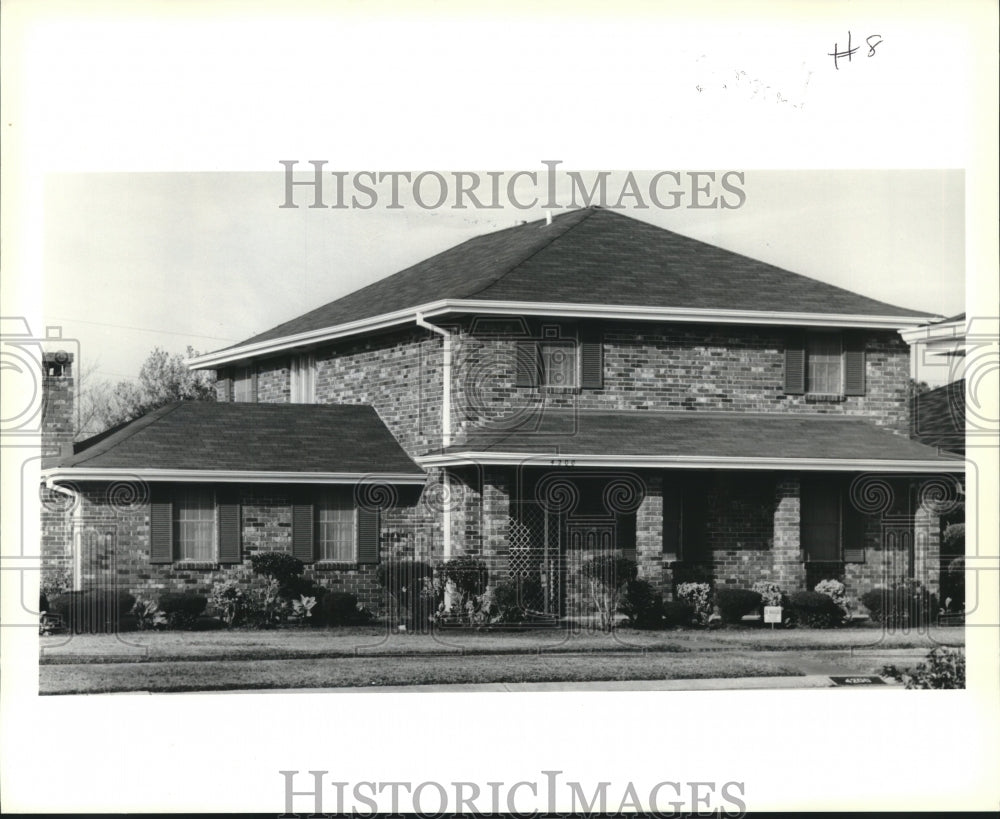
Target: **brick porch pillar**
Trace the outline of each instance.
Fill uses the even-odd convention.
[[[918,580],[929,590],[935,594],[940,593],[940,517],[932,502],[918,506],[914,516],[914,577]]]
[[[773,573],[775,580],[786,593],[805,589],[806,578],[804,558],[800,541],[801,484],[798,475],[784,475],[777,478],[775,486],[775,502],[773,539]]]
[[[507,578],[509,567],[509,526],[511,510],[510,494],[511,486],[509,470],[502,468],[488,468],[484,469],[482,491],[482,558],[489,568],[491,585]]]
[[[645,475],[645,489],[644,496],[636,512],[636,557],[638,568],[638,577],[647,581],[660,591],[670,591],[664,588],[663,553],[663,480],[661,474]]]

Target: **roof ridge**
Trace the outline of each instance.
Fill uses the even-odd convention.
[[[583,214],[579,219],[566,226],[560,231],[549,237],[538,247],[530,251],[501,274],[495,277],[488,283],[473,292],[466,294],[464,298],[471,298],[494,286],[539,253],[548,248],[556,241],[560,239],[587,220],[598,209],[594,207],[587,207],[561,214],[566,219],[578,213]],[[555,227],[554,221],[560,217],[555,217],[552,223],[545,227]],[[528,227],[535,222],[520,226]],[[541,218],[536,222],[541,223]]]
[[[178,409],[182,404],[195,402],[175,401],[139,417],[128,423],[111,435],[76,453],[64,463],[68,464],[77,465],[107,452],[129,439],[156,421]]]

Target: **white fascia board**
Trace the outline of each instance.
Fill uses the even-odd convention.
[[[333,472],[311,473],[303,472],[167,469],[147,469],[56,467],[41,471],[42,479],[48,481],[122,481],[212,483],[254,483],[287,484],[295,483],[328,484],[384,483],[398,485],[424,485],[427,476],[410,473],[361,473]]]
[[[809,471],[865,471],[895,473],[961,473],[965,471],[965,460],[937,460],[865,459],[748,458],[697,456],[633,456],[611,455],[539,454],[465,451],[451,454],[422,456],[415,459],[418,464],[425,468],[473,465],[488,465],[566,467],[593,467],[682,469],[770,470]]]
[[[481,313],[496,315],[519,315],[669,322],[830,327],[837,328],[898,329],[928,322],[927,316],[889,316],[768,311],[728,310],[630,305],[615,305],[475,300],[446,300],[442,307],[424,310],[427,317],[448,312]]]
[[[665,322],[878,329],[901,330],[931,321],[927,316],[884,316],[763,311],[719,310],[692,308],[672,308],[640,306],[452,299],[445,299],[357,321],[205,354],[186,360],[187,366],[192,369],[210,369],[250,358],[269,356],[299,347],[310,347],[341,338],[416,322],[418,312],[426,318],[435,318],[454,313],[467,314],[538,316],[558,318],[579,318]]]

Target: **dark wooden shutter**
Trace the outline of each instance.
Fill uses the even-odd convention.
[[[585,389],[603,389],[603,342],[601,334],[596,330],[586,330],[583,335],[581,341],[581,387]]]
[[[250,400],[255,403],[258,402],[258,373],[256,365],[251,368],[250,391],[251,395]]]
[[[316,550],[315,545],[314,504],[303,498],[298,498],[292,505],[292,555],[307,563],[314,563]]]
[[[849,489],[845,488],[842,500],[842,553],[844,562],[859,563],[865,562],[865,542],[866,516],[855,506],[850,497]]]
[[[242,562],[241,535],[241,513],[238,495],[234,492],[226,491],[219,494],[217,514],[218,526],[219,564],[233,564]]]
[[[379,560],[379,543],[380,515],[378,509],[369,509],[359,508],[357,514],[357,529],[358,563],[364,565],[378,564]]]
[[[663,561],[668,562],[678,561],[683,559],[681,547],[681,496],[679,487],[671,482],[664,482],[663,497]]]
[[[866,391],[866,360],[863,340],[859,335],[851,334],[844,338],[844,395],[849,396],[864,396]]]
[[[540,352],[538,343],[534,341],[522,341],[516,343],[516,368],[515,387],[537,387],[539,382],[539,362]]]
[[[784,393],[789,394],[804,394],[806,390],[806,365],[805,338],[800,334],[793,334],[787,338],[785,353],[785,376]]]
[[[164,490],[157,490],[150,501],[150,563],[155,564],[168,564],[173,562],[173,505],[168,492]]]

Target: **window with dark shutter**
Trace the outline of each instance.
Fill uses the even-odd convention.
[[[364,565],[378,564],[379,560],[379,538],[380,518],[379,509],[365,509],[359,508],[357,514],[357,523],[358,563]]]
[[[601,336],[597,331],[591,330],[585,333],[581,343],[581,387],[585,389],[603,389],[603,345]]]
[[[239,498],[234,492],[227,492],[220,495],[218,509],[218,546],[219,564],[233,564],[240,563],[242,559],[241,540],[241,516]]]
[[[866,361],[863,338],[855,335],[851,335],[845,339],[844,352],[844,396],[864,396],[866,389]]]
[[[539,382],[539,347],[536,341],[522,341],[516,343],[516,363],[515,386],[520,387],[537,387]]]
[[[305,563],[314,563],[315,556],[314,504],[301,497],[292,506],[292,554]]]
[[[789,394],[804,394],[806,385],[806,358],[804,337],[796,333],[788,338],[785,351],[785,378],[784,393]]]
[[[172,503],[167,494],[159,491],[150,502],[150,562],[154,564],[164,564],[173,562],[173,514]]]

